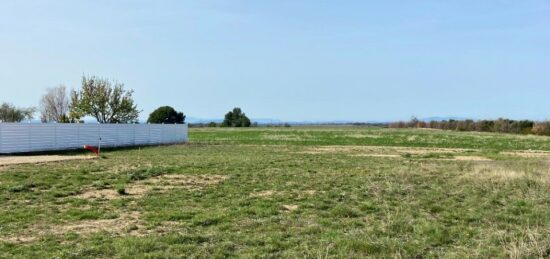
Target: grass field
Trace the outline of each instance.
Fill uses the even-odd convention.
[[[359,127],[298,127],[293,128],[212,129],[190,129],[190,144],[106,151],[101,160],[81,160],[5,166],[0,169],[0,257],[42,258],[47,257],[79,258],[94,257],[134,258],[139,257],[169,258],[184,257],[404,257],[532,257],[550,257],[550,137],[425,130],[399,130]]]

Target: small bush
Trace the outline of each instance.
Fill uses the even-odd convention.
[[[126,191],[124,186],[121,186],[117,187],[117,193],[120,195],[127,195],[128,193]]]

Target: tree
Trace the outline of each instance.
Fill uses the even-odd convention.
[[[20,122],[24,120],[32,120],[35,112],[35,108],[18,108],[11,104],[7,103],[3,103],[0,107],[0,122]]]
[[[66,87],[62,85],[54,88],[49,88],[46,93],[42,96],[40,104],[41,118],[41,122],[68,122],[69,100],[67,94]]]
[[[150,123],[154,123],[161,124],[159,123],[172,124],[183,124],[186,116],[181,112],[178,112],[173,108],[169,106],[163,106],[158,108],[150,114],[147,122]]]
[[[234,109],[226,114],[222,123],[223,128],[224,127],[250,127],[251,123],[250,119],[245,115],[240,108],[234,108]]]
[[[132,97],[133,90],[128,91],[124,90],[124,84],[93,76],[89,77],[83,76],[82,81],[82,86],[80,91],[72,91],[71,96],[70,115],[71,119],[77,120],[86,116],[92,116],[100,123],[130,123],[137,122],[139,112]]]
[[[550,123],[549,121],[545,121],[543,122],[539,122],[535,123],[532,129],[532,133],[536,135],[550,135]]]

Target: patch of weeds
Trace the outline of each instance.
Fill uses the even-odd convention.
[[[142,169],[134,170],[128,173],[128,182],[143,180],[161,175],[167,172],[163,172],[161,169],[157,168],[149,168],[147,169]]]
[[[201,235],[185,234],[172,234],[164,237],[163,236],[163,241],[169,244],[199,244],[206,243],[210,241],[210,238],[206,236]]]
[[[194,216],[191,222],[193,226],[200,226],[204,227],[209,226],[216,225],[223,221],[223,217],[219,215],[210,215],[201,214]]]
[[[119,195],[128,195],[127,190],[126,192],[125,186],[121,185],[120,185],[118,186],[117,186],[116,190]]]
[[[64,235],[65,239],[65,240],[70,241],[74,241],[78,239],[79,238],[79,234],[71,231],[69,232]]]
[[[371,202],[366,202],[360,205],[360,210],[363,211],[368,212],[366,213],[371,213],[379,211],[379,209],[376,205]]]
[[[155,215],[148,218],[150,220],[163,222],[161,221],[186,221],[192,219],[195,215],[197,213],[190,211],[166,211],[168,212],[156,213]]]
[[[14,187],[9,188],[9,191],[14,193],[23,192],[32,192],[33,190],[36,186],[34,183],[30,182],[31,183],[26,183],[22,185],[12,186]]]
[[[430,153],[426,154],[418,155],[417,158],[426,159],[441,159],[445,158],[446,159],[450,159],[454,158],[454,155],[451,153]]]
[[[347,206],[343,205],[338,205],[331,210],[331,215],[334,217],[353,218],[355,218],[361,216],[361,212],[357,209],[355,208],[351,208]]]
[[[73,191],[55,190],[50,193],[52,197],[57,198],[59,198],[68,197],[76,194],[77,193]]]
[[[108,189],[110,185],[110,184],[102,180],[97,180],[99,181],[94,181],[92,185],[94,188],[99,190],[104,189]]]

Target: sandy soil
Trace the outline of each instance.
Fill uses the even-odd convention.
[[[24,164],[43,163],[59,161],[75,160],[86,159],[92,159],[96,156],[88,155],[36,155],[34,156],[0,156],[0,166],[11,165]]]

